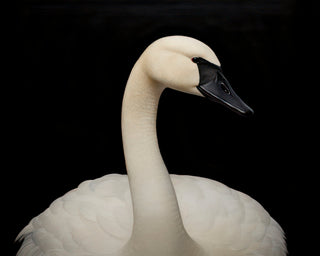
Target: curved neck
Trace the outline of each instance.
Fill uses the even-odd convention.
[[[142,70],[142,65],[137,62],[130,75],[125,91],[122,108],[122,131],[124,151],[133,205],[133,212],[134,222],[131,240],[135,240],[133,244],[153,248],[164,243],[168,246],[168,243],[177,244],[177,239],[186,239],[188,236],[183,226],[176,196],[171,180],[165,165],[161,156],[158,144],[156,130],[156,118],[159,99],[164,88],[154,84]],[[155,244],[150,244],[153,240]],[[137,242],[141,239],[141,243]]]

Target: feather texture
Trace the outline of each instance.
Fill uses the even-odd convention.
[[[67,256],[102,255],[117,255],[129,238],[131,234],[133,222],[131,197],[127,175],[111,174],[97,179],[83,182],[75,189],[54,201],[43,213],[33,219],[19,234],[18,239],[24,239],[23,244],[17,256],[63,255]],[[234,190],[218,182],[204,178],[192,176],[171,175],[178,201],[184,225],[190,236],[202,246],[212,251],[228,253],[223,255],[260,255],[285,256],[285,243],[282,229],[269,215],[258,202],[243,193]]]

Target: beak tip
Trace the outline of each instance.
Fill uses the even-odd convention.
[[[253,115],[254,115],[254,110],[252,108],[248,107],[242,112],[242,114],[247,117],[249,117]]]

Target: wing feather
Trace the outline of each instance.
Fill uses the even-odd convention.
[[[112,174],[104,176],[98,179],[83,182],[76,189],[72,190],[56,200],[42,213],[31,221],[20,233],[16,239],[24,241],[17,255],[22,256],[47,256],[62,255],[66,256],[113,255],[127,242],[131,234],[133,225],[132,204],[127,175]],[[257,256],[261,255],[280,256],[286,256],[286,247],[282,229],[269,215],[258,202],[244,194],[215,181],[200,177],[171,175],[185,228],[191,237],[210,252],[215,252],[216,255],[247,255]]]
[[[107,255],[111,254],[120,249],[130,236],[132,227],[132,212],[131,199],[129,190],[128,179],[125,175],[112,174],[104,176],[98,179],[83,182],[75,189],[70,191],[63,196],[57,199],[42,213],[31,221],[20,233],[17,239],[24,240],[23,244],[17,256],[36,255],[63,255],[67,256],[76,255]]]

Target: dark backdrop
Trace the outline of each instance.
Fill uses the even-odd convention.
[[[22,1],[17,7],[15,26],[15,51],[13,85],[14,92],[12,124],[10,142],[13,155],[9,170],[15,193],[10,194],[9,213],[13,219],[9,231],[9,244],[30,219],[40,213],[55,199],[76,186],[84,180],[96,178],[109,173],[125,173],[120,126],[121,101],[127,78],[134,63],[146,47],[159,37],[177,34],[191,36],[201,40],[212,47],[220,60],[226,76],[240,96],[256,111],[252,118],[243,118],[202,98],[166,90],[161,98],[158,119],[158,132],[160,147],[169,171],[173,173],[203,176],[220,181],[233,188],[243,191],[259,201],[282,226],[286,233],[290,255],[297,255],[302,249],[300,230],[305,224],[297,220],[301,213],[297,203],[303,201],[300,191],[303,174],[308,172],[301,157],[305,131],[298,128],[305,123],[304,112],[300,103],[306,92],[297,91],[306,80],[305,53],[308,49],[306,40],[311,41],[306,31],[312,19],[311,7],[296,1],[278,1],[274,0],[240,1],[235,0],[217,1],[150,1],[102,0],[88,1],[63,0],[37,1]],[[305,168],[298,172],[292,168]]]

